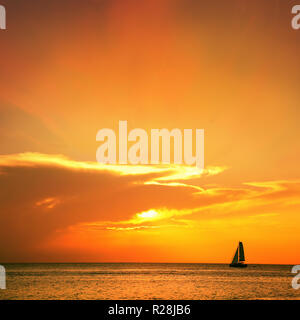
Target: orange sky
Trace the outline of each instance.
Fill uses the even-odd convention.
[[[7,11],[7,30],[0,33],[0,261],[100,261],[181,262],[229,262],[239,239],[244,242],[247,261],[251,263],[299,263],[300,183],[299,155],[300,75],[300,32],[291,28],[291,7],[298,1],[257,1],[235,0],[214,2],[193,0],[67,0],[63,1],[1,0]],[[117,131],[119,120],[127,120],[129,129],[138,128],[181,128],[205,128],[205,171],[201,175],[191,167],[118,167],[97,165],[95,156],[98,145],[95,139],[97,131],[102,128],[112,128]]]

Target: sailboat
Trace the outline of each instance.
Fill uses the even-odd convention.
[[[232,261],[230,265],[230,267],[243,268],[247,267],[247,264],[244,263],[245,259],[243,244],[242,242],[239,242],[239,244],[237,248],[234,256]]]

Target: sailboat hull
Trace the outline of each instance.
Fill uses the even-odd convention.
[[[229,265],[230,267],[241,268],[246,268],[247,266],[247,264],[239,263],[234,263]]]

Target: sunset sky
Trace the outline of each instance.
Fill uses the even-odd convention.
[[[300,263],[300,143],[300,30],[291,29],[292,7],[297,1],[275,0],[248,1],[244,0],[213,1],[185,0],[0,0],[7,10],[7,30],[0,32],[0,262],[208,262],[229,263],[239,240],[244,242],[247,263]],[[195,166],[123,166],[101,165],[96,162],[96,133],[102,128],[118,129],[119,120],[127,120],[129,129],[142,128],[149,132],[153,128],[205,129],[205,168],[201,175]]]

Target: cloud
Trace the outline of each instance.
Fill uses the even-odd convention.
[[[237,188],[228,188],[214,187],[210,188],[196,187],[191,184],[193,179],[187,180],[184,184],[173,180],[176,175],[180,181],[183,173],[188,171],[185,167],[163,166],[106,166],[91,162],[74,161],[63,156],[34,153],[27,153],[0,156],[0,260],[27,260],[58,233],[63,234],[65,230],[80,228],[87,231],[96,226],[102,230],[117,231],[123,230],[140,231],[173,226],[186,227],[191,225],[193,221],[225,218],[241,214],[252,215],[260,210],[262,214],[269,213],[275,198],[278,211],[286,205],[287,201],[295,202],[299,197],[300,189],[300,181],[280,181],[246,184]],[[160,182],[165,181],[172,180],[171,184]]]

